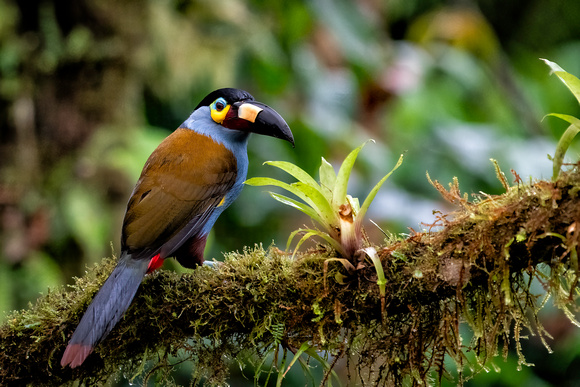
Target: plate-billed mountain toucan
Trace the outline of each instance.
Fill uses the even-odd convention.
[[[250,132],[287,140],[294,145],[293,135],[284,119],[274,110],[262,103],[258,102],[247,92],[230,87],[214,91],[204,98],[185,122],[162,142],[149,157],[129,200],[122,227],[121,254],[117,265],[92,301],[72,336],[61,360],[61,365],[75,367],[81,365],[99,342],[104,339],[121,318],[133,299],[145,274],[151,272],[161,266],[165,258],[174,257],[185,267],[192,268],[203,263],[207,235],[219,216],[240,195],[247,173],[248,164],[247,143]]]

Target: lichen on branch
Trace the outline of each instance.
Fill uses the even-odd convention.
[[[150,377],[171,382],[170,373],[174,366],[188,361],[193,363],[192,384],[201,377],[207,384],[220,384],[227,379],[228,361],[245,357],[261,359],[271,353],[286,357],[314,355],[327,371],[326,382],[333,377],[330,370],[337,357],[349,358],[349,377],[358,384],[385,385],[407,381],[413,384],[447,376],[443,358],[450,356],[461,369],[482,370],[497,353],[506,356],[508,346],[529,334],[550,338],[537,317],[547,295],[573,321],[577,306],[578,261],[577,250],[580,221],[580,174],[576,170],[563,174],[555,181],[540,181],[527,185],[518,180],[504,195],[479,197],[470,203],[455,181],[447,191],[440,183],[432,182],[446,199],[458,205],[456,213],[439,216],[437,222],[403,239],[387,240],[375,248],[382,263],[386,284],[382,298],[374,265],[367,257],[361,257],[357,270],[348,270],[330,248],[321,246],[294,257],[274,247],[246,249],[241,253],[230,253],[218,268],[203,267],[181,275],[163,270],[147,277],[123,320],[79,369],[62,368],[59,363],[67,341],[89,302],[115,264],[114,259],[105,259],[70,289],[52,289],[27,310],[13,312],[0,329],[0,384],[57,384],[75,381],[100,383],[122,374],[140,384]],[[535,279],[543,283],[546,294],[534,294],[530,286]],[[464,337],[464,326],[470,329],[471,337]],[[466,356],[467,352],[477,354],[475,360]],[[471,375],[452,375],[461,380]],[[314,350],[326,353],[322,358]]]

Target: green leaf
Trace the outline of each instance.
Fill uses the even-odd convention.
[[[332,207],[337,211],[342,204],[346,204],[347,200],[346,198],[347,188],[348,183],[351,171],[358,155],[362,148],[369,142],[375,140],[368,140],[360,146],[355,149],[346,157],[341,166],[337,175],[336,181],[334,186],[333,193]]]
[[[548,65],[553,72],[568,88],[574,95],[580,104],[580,81],[578,78],[562,69],[559,65],[555,63],[545,59],[540,59]]]
[[[580,131],[580,120],[577,118],[569,115],[552,113],[547,115],[557,117],[571,124],[560,138],[558,142],[556,150],[553,161],[553,173],[552,180],[554,181],[558,178],[562,164],[563,164],[564,157],[571,143],[574,138]]]
[[[252,177],[254,178],[247,179],[244,183],[244,184],[252,186],[265,186],[270,185],[281,186],[277,183],[284,183],[279,181],[272,178],[264,177]],[[276,183],[272,182],[275,181]]]
[[[284,204],[292,207],[297,209],[301,211],[314,220],[323,226],[324,226],[324,222],[322,218],[318,214],[318,213],[309,206],[303,203],[297,201],[286,196],[272,192],[269,192],[272,197],[276,200]]]
[[[331,365],[323,358],[311,347],[310,347],[304,352],[319,362],[323,367],[325,371],[330,372],[332,377],[333,375],[340,384],[340,379],[338,375],[335,371],[331,369]],[[331,378],[328,378],[328,386],[332,386],[331,382],[332,382]]]
[[[310,191],[309,190],[310,195],[309,195],[302,191],[308,190],[298,183],[290,184],[271,178],[263,177],[257,177],[246,180],[245,184],[252,186],[276,186],[284,189],[298,197],[311,207],[318,212],[317,206],[315,202],[309,197],[311,196],[317,196]],[[326,219],[322,215],[321,218]]]
[[[317,183],[315,187],[301,181],[291,184],[286,183],[272,178],[260,177],[256,177],[247,180],[245,184],[253,186],[263,186],[270,185],[282,188],[293,194],[302,200],[311,207],[319,216],[322,221],[316,219],[320,224],[326,228],[331,228],[338,224],[338,216],[337,212],[333,210],[330,204],[320,189]]]
[[[379,288],[379,292],[381,296],[381,316],[384,312],[386,303],[385,297],[386,293],[386,287],[387,281],[384,272],[383,266],[381,261],[374,247],[369,247],[362,249],[371,260],[375,268],[376,273],[377,277],[377,285]]]
[[[288,239],[287,241],[286,250],[290,250],[290,246],[295,236],[301,232],[305,232],[308,230],[304,229],[297,229],[290,234]],[[293,255],[295,255],[297,250],[296,248]]]
[[[320,191],[313,187],[301,182],[297,182],[292,185],[302,192],[308,199],[312,204],[309,203],[320,215],[326,223],[322,225],[328,229],[335,227],[338,223],[338,213],[334,211],[330,204],[325,197]]]
[[[261,373],[266,373],[266,379],[263,385],[266,386],[268,385],[268,382],[274,370],[275,366],[273,360],[268,371],[262,370],[265,364],[271,357],[267,355],[273,354],[273,357],[276,358],[277,354],[277,347],[275,347],[266,352],[263,357],[260,361],[256,366],[254,372],[254,384],[257,385],[257,381],[260,380]]]
[[[331,207],[330,202],[321,186],[307,173],[302,169],[292,163],[283,161],[269,161],[264,164],[266,164],[280,168],[300,181],[291,185],[301,190],[304,194],[310,198],[311,202],[306,202],[310,205],[318,212],[327,224],[321,223],[324,227],[332,227],[337,221],[337,216]]]
[[[285,373],[280,373],[278,376],[277,382],[277,386],[279,387],[282,385],[282,381],[283,379],[291,368],[300,357],[310,346],[307,342],[304,342],[295,354],[288,366],[284,372]]]
[[[320,185],[322,189],[324,194],[329,202],[332,203],[332,191],[334,188],[336,181],[336,174],[331,164],[329,163],[322,157],[321,165],[319,169]]]
[[[305,241],[314,236],[317,236],[321,238],[325,241],[340,254],[344,253],[342,246],[339,242],[334,239],[328,234],[319,230],[313,229],[298,229],[291,233],[287,242],[287,251],[290,246],[292,241],[298,233],[303,232],[307,233],[299,240],[295,248],[293,258],[299,248]]]
[[[384,183],[397,168],[402,164],[403,160],[403,155],[401,154],[394,168],[377,183],[368,195],[363,204],[357,217],[357,222],[361,222],[367,211],[370,205],[374,199],[379,190]]]
[[[268,161],[263,164],[270,165],[281,169],[294,177],[298,180],[314,188],[319,188],[319,184],[306,172],[302,169],[296,165],[289,162],[283,161]]]
[[[551,113],[546,115],[547,116],[551,116],[559,118],[569,123],[577,126],[580,127],[580,119],[570,115],[554,113]]]
[[[360,211],[360,203],[358,198],[354,198],[350,195],[347,195],[347,201],[350,205],[353,211],[355,217]]]
[[[303,235],[300,239],[296,245],[295,250],[294,248],[293,258],[303,243],[309,239],[314,236],[322,236],[318,234],[322,233],[321,232],[317,230],[311,230]]]

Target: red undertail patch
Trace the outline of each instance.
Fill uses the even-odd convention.
[[[157,254],[151,259],[148,266],[147,273],[148,274],[154,271],[159,268],[163,265],[164,259],[160,258],[160,254]]]

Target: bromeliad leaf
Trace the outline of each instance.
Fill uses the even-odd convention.
[[[350,205],[353,212],[355,216],[359,214],[360,210],[360,204],[359,199],[350,195],[347,195],[347,201]]]
[[[268,161],[263,164],[274,166],[286,172],[294,177],[298,180],[304,183],[313,187],[319,187],[318,183],[309,174],[299,167],[289,162],[283,161]]]
[[[368,247],[363,249],[366,255],[370,258],[374,265],[377,276],[377,285],[379,286],[379,290],[381,297],[381,311],[384,312],[385,304],[386,285],[387,283],[383,268],[382,263],[374,247]]]
[[[571,142],[580,131],[580,121],[578,118],[564,114],[551,113],[547,115],[557,117],[571,124],[570,125],[561,137],[558,143],[553,161],[553,174],[552,178],[554,181],[558,178],[565,155]],[[573,75],[568,73],[557,64],[546,59],[542,59],[574,95],[580,104],[580,80]]]
[[[256,178],[251,178],[245,181],[245,184],[253,186],[270,186],[268,185],[276,186],[282,188],[295,195],[301,199],[309,205],[314,208],[314,204],[310,198],[306,195],[294,184],[288,184],[284,182],[271,178],[263,177],[254,177]]]
[[[553,72],[568,88],[574,95],[580,104],[580,80],[575,76],[567,72],[557,64],[546,59],[542,59],[550,68]]]
[[[322,219],[314,209],[305,204],[283,195],[272,192],[269,192],[272,197],[276,200],[282,203],[295,208],[299,210],[307,215],[312,219],[320,224],[324,226],[324,219]]]
[[[337,176],[332,165],[328,162],[322,157],[321,165],[319,169],[320,185],[323,192],[329,203],[332,203],[332,191],[335,185]]]
[[[304,233],[304,234],[297,244],[295,248],[293,256],[295,255],[301,245],[312,236],[317,236],[321,238],[325,241],[340,254],[343,255],[344,251],[343,247],[338,241],[333,238],[327,233],[319,230],[313,229],[299,229],[292,232],[289,237],[287,243],[287,251],[296,236],[300,233]]]
[[[580,119],[573,116],[562,114],[551,113],[547,115],[557,117],[571,124],[569,126],[565,131],[563,135],[559,139],[553,161],[553,174],[552,179],[555,181],[558,177],[560,170],[564,160],[564,157],[571,143],[574,138],[580,131]]]
[[[327,223],[334,224],[338,222],[337,216],[332,209],[323,189],[316,181],[301,168],[291,163],[283,161],[269,161],[264,164],[275,166],[293,176],[299,181],[290,185],[274,179],[266,180],[259,180],[269,178],[252,178],[246,181],[246,184],[257,186],[271,185],[278,186],[294,194],[304,201],[313,208],[322,220]]]
[[[570,115],[554,113],[550,113],[545,116],[551,116],[559,118],[579,128],[580,128],[580,119]]]
[[[298,197],[306,203],[314,212],[318,216],[314,217],[308,214],[313,219],[322,224],[337,224],[337,217],[323,195],[315,188],[301,182],[290,184],[271,178],[257,177],[246,180],[245,184],[253,186],[266,186],[270,185],[279,187],[284,189]],[[304,212],[303,207],[299,208],[295,206],[298,202],[294,201],[294,203],[288,202],[283,203],[299,209]],[[276,200],[282,201],[275,197]]]
[[[294,186],[307,196],[312,203],[311,205],[320,215],[325,221],[325,223],[331,227],[338,225],[338,213],[334,211],[329,202],[327,201],[325,196],[316,188],[301,182],[297,182],[292,184]]]
[[[338,208],[342,205],[347,203],[346,197],[348,181],[355,161],[359,153],[364,146],[369,142],[375,140],[368,140],[360,146],[355,149],[346,157],[339,170],[334,187],[333,192],[333,196],[332,205],[334,208]]]
[[[270,192],[271,196],[278,201],[295,208],[306,214],[319,225],[321,229],[300,229],[292,232],[288,240],[288,247],[299,233],[303,234],[297,244],[295,251],[307,240],[314,236],[321,238],[336,250],[338,254],[350,260],[362,246],[362,219],[380,188],[388,178],[402,163],[402,155],[392,170],[376,184],[369,194],[361,207],[358,199],[347,195],[347,186],[352,169],[358,155],[368,141],[352,151],[346,158],[336,174],[331,164],[323,158],[319,169],[320,179],[320,184],[302,169],[288,162],[276,161],[270,161],[265,163],[281,169],[294,177],[299,181],[289,184],[270,178],[252,178],[245,182],[249,185],[259,186],[270,185],[280,187],[297,196],[302,202],[277,193]]]

